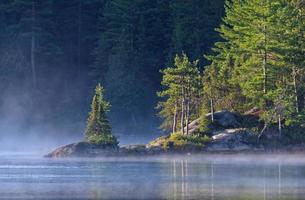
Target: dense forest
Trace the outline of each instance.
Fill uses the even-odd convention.
[[[226,1],[225,8],[226,13],[220,26],[217,30],[222,38],[216,42],[212,53],[204,55],[209,62],[204,68],[202,76],[199,70],[198,61],[191,62],[186,54],[176,56],[174,67],[164,69],[162,85],[166,87],[158,94],[165,99],[158,104],[161,109],[160,114],[164,119],[163,126],[167,129],[172,129],[173,134],[178,131],[184,135],[188,135],[188,126],[191,121],[201,117],[202,132],[208,130],[209,123],[205,116],[211,113],[210,119],[213,123],[213,112],[224,109],[240,113],[247,113],[251,110],[255,110],[256,114],[263,126],[257,125],[254,131],[260,136],[268,129],[276,127],[279,136],[285,133],[299,141],[304,141],[305,113],[304,107],[305,71],[305,1],[291,0],[250,0],[244,1],[234,0]]]
[[[104,96],[111,104],[109,115],[109,121],[116,135],[122,136],[137,134],[153,136],[159,132],[158,126],[169,132],[180,132],[184,135],[188,135],[190,122],[201,117],[201,130],[206,130],[208,122],[202,117],[211,112],[211,121],[215,111],[224,109],[241,113],[254,109],[258,110],[260,119],[264,126],[257,129],[261,133],[270,126],[277,126],[280,134],[288,128],[303,127],[304,123],[305,72],[304,67],[305,37],[304,0],[229,0],[187,0],[138,0],[132,1],[112,0],[6,0],[0,2],[0,37],[1,101],[2,121],[12,123],[24,130],[44,125],[67,129],[71,132],[85,130],[85,122],[94,88],[99,82],[102,86],[102,94],[95,97]]]
[[[0,33],[1,105],[2,121],[13,123],[24,131],[32,128],[39,124],[66,128],[77,131],[85,126],[84,122],[88,112],[93,89],[99,81],[104,86],[106,98],[111,102],[110,120],[117,134],[133,134],[147,132],[158,133],[159,119],[156,115],[155,107],[158,99],[156,92],[161,89],[160,83],[162,76],[160,70],[172,65],[176,54],[186,53],[191,59],[200,59],[199,65],[202,70],[207,61],[202,55],[209,53],[212,46],[220,38],[214,29],[219,26],[224,12],[224,0],[194,0],[190,1],[176,0],[137,0],[133,1],[117,0],[2,0],[0,4]]]
[[[207,143],[212,144],[231,134],[231,139],[224,139],[227,143],[237,135],[241,133],[240,137],[245,138],[246,143],[255,146],[264,145],[265,150],[273,145],[299,144],[305,141],[305,111],[304,107],[305,71],[304,67],[305,61],[305,1],[253,0],[242,1],[238,0],[225,1],[225,15],[220,25],[216,30],[220,36],[212,51],[204,55],[208,62],[200,62],[200,57],[194,59],[182,50],[174,58],[174,62],[162,70],[161,90],[157,94],[160,98],[157,107],[159,111],[159,116],[163,119],[161,127],[171,133],[150,142],[145,148],[156,147],[175,151],[184,150],[192,146],[196,148],[204,148]],[[117,140],[113,138],[106,114],[109,103],[103,99],[103,88],[98,84],[93,100],[87,126],[86,138],[89,143],[99,144],[103,143],[116,144]],[[217,113],[218,119],[214,120]]]
[[[284,127],[304,127],[304,105],[305,73],[304,69],[305,59],[305,5],[303,0],[292,0],[286,1],[270,0],[266,1],[256,0],[242,2],[238,1],[228,2],[226,8],[226,16],[218,31],[223,39],[221,42],[217,42],[214,51],[216,53],[206,57],[212,62],[205,71],[204,84],[205,96],[213,101],[216,109],[223,108],[244,112],[254,107],[258,107],[261,111],[260,118],[265,124],[264,128],[277,123],[280,136]]]

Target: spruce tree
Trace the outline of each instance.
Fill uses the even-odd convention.
[[[110,124],[107,118],[106,114],[109,110],[110,104],[104,98],[104,91],[103,87],[99,84],[98,83],[95,90],[95,94],[92,101],[91,107],[91,111],[89,114],[86,131],[85,134],[86,138],[89,143],[100,144],[104,144],[117,145],[118,143],[115,137],[112,135],[111,128]]]

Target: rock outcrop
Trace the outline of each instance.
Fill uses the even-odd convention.
[[[141,145],[140,145],[125,145],[127,146],[122,146],[120,149],[120,155],[153,155],[160,154],[164,153],[164,149],[160,146]]]
[[[189,124],[189,134],[192,134],[199,130],[200,126],[200,118],[197,119],[193,121]],[[186,126],[184,129],[186,133]]]
[[[211,143],[207,146],[206,151],[238,151],[257,150],[262,150],[262,148],[259,148],[251,142],[253,135],[254,134],[247,130],[242,128],[237,128],[239,129],[227,129],[220,131],[214,132],[213,134]]]
[[[263,148],[257,148],[257,137],[250,131],[250,128],[257,125],[257,117],[252,115],[252,113],[256,113],[258,109],[254,109],[246,115],[243,115],[225,110],[216,112],[214,114],[214,122],[209,132],[211,138],[204,140],[201,142],[190,140],[188,141],[182,138],[170,138],[173,135],[163,136],[147,144],[133,145],[128,145],[120,147],[116,145],[96,145],[85,142],[79,142],[60,147],[47,155],[46,157],[58,158],[59,157],[95,157],[118,156],[133,156],[180,153],[179,154],[187,153],[214,152],[226,151],[233,152],[259,150],[263,150]],[[200,123],[200,119],[197,119],[189,124],[189,133],[192,134],[196,132],[199,133]],[[205,116],[211,119],[211,113]]]
[[[237,128],[241,126],[241,124],[239,120],[240,116],[240,114],[234,112],[226,111],[228,110],[224,110],[220,111],[214,112],[214,122],[215,124],[220,126],[223,128]],[[205,116],[211,119],[211,113],[210,113]]]
[[[63,146],[56,149],[50,153],[45,156],[46,157],[58,158],[61,157],[88,157],[107,156],[113,156],[117,155],[119,151],[119,147],[118,146],[110,145],[98,145],[92,144],[85,142],[77,142],[79,143],[74,143]]]
[[[120,156],[131,156],[150,155],[154,155],[164,153],[164,149],[163,149],[159,146],[153,146],[138,144],[140,145],[126,145],[121,147],[110,145],[98,145],[92,144],[85,142],[77,142],[79,143],[74,143],[60,147],[48,154],[44,157],[53,158],[76,157],[97,157]]]

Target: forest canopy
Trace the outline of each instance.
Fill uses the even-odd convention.
[[[175,55],[184,52],[191,60],[200,59],[200,69],[206,62],[201,55],[208,53],[213,44],[219,37],[214,29],[219,25],[224,9],[224,0],[193,0],[189,1],[173,0],[137,0],[133,1],[119,0],[7,0],[0,2],[0,50],[1,90],[4,95],[0,96],[1,110],[12,118],[18,115],[20,126],[23,130],[28,129],[38,124],[49,123],[53,126],[60,127],[74,127],[80,123],[83,130],[94,87],[99,81],[106,89],[105,97],[113,104],[109,116],[115,132],[122,134],[133,134],[147,132],[158,132],[159,120],[156,114],[155,106],[158,100],[156,94],[161,88],[160,83],[162,75],[159,71],[173,64]],[[9,110],[7,104],[11,107],[22,107],[21,111],[16,113]]]
[[[305,125],[304,119],[305,113],[304,105],[305,71],[305,6],[304,1],[254,0],[241,1],[237,0],[225,1],[225,15],[219,28],[216,29],[221,38],[215,45],[210,54],[206,54],[205,58],[209,61],[209,65],[205,65],[201,81],[196,77],[200,76],[197,70],[197,60],[192,64],[186,55],[176,56],[174,67],[170,67],[163,70],[163,78],[162,85],[166,87],[158,95],[166,99],[159,103],[160,114],[164,119],[163,126],[174,133],[180,121],[180,133],[187,136],[190,117],[200,116],[203,130],[207,130],[206,116],[211,113],[210,118],[213,123],[213,116],[214,110],[226,110],[243,114],[250,110],[257,110],[260,121],[264,123],[262,130],[255,130],[262,134],[268,127],[277,125],[279,136],[282,136],[282,129],[287,132],[290,128],[292,133],[303,132],[298,136],[304,138],[303,129]],[[200,93],[200,83],[204,84]]]
[[[188,124],[193,120],[215,111],[224,109],[241,113],[257,107],[261,112],[260,118],[266,126],[277,123],[279,128],[287,126],[303,126],[304,110],[304,65],[304,26],[304,0],[227,0],[193,0],[189,1],[177,0],[138,0],[134,1],[116,0],[10,0],[0,2],[0,47],[1,92],[1,111],[12,118],[18,115],[18,122],[22,128],[30,128],[36,124],[48,123],[61,127],[70,126],[74,128],[85,121],[96,84],[101,83],[105,89],[105,99],[111,102],[112,108],[109,114],[109,120],[115,134],[156,134],[160,123],[166,131],[188,133]],[[158,105],[161,121],[156,115],[155,105]],[[7,110],[12,107],[21,107],[22,111]],[[85,129],[84,124],[77,128]]]

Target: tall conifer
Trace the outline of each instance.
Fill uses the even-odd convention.
[[[89,114],[86,131],[85,134],[87,141],[91,143],[102,144],[117,144],[117,142],[116,138],[112,135],[111,131],[111,127],[109,122],[106,116],[106,114],[109,110],[110,104],[105,100],[103,96],[104,91],[103,87],[99,84],[98,83],[95,90],[95,94],[92,101],[91,107],[91,111]]]

